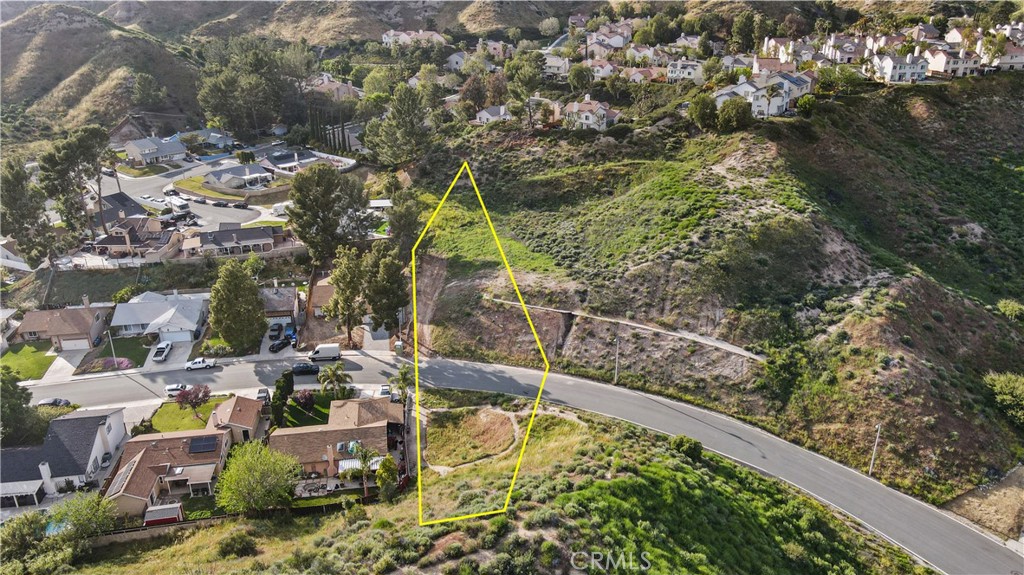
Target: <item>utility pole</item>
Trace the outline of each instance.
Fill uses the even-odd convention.
[[[617,385],[619,368],[619,339],[617,335],[615,337],[615,364],[614,371],[613,384]]]
[[[108,340],[110,344],[112,356],[114,360],[115,369],[120,369],[117,367],[118,363],[112,337],[109,328],[106,332],[108,336]]]
[[[869,466],[868,476],[870,477],[873,472],[873,468],[875,463],[878,444],[879,443],[881,427],[881,423],[876,425],[876,436]]]

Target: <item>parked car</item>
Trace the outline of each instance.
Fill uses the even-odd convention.
[[[177,396],[181,392],[187,390],[192,389],[193,386],[180,383],[173,384],[165,385],[165,392],[169,397],[173,397]]]
[[[156,350],[153,357],[153,362],[162,362],[166,360],[173,346],[172,342],[162,342],[156,346]]]
[[[190,201],[194,203],[202,204],[206,204],[207,202],[206,198],[201,196],[197,196],[199,197],[190,198]]]
[[[320,367],[311,363],[300,362],[293,365],[292,369],[293,375],[315,375],[319,373]]]
[[[256,395],[256,399],[265,402],[263,403],[267,403],[271,400],[271,395],[269,389],[265,388],[260,388]]]
[[[37,406],[65,407],[71,405],[71,402],[68,400],[60,398],[47,398],[40,400],[37,404]]]
[[[162,204],[166,204],[166,200],[163,198],[153,198],[151,201],[154,203],[164,205]]]
[[[276,353],[291,345],[291,341],[287,339],[279,339],[272,342],[268,348],[271,353]]]
[[[111,465],[113,457],[112,458],[112,453],[107,452],[102,456],[101,463],[101,468],[107,468]]]
[[[171,188],[169,189],[164,190],[163,194],[166,196],[180,196],[180,194],[175,188]]]
[[[185,367],[186,371],[190,371],[194,369],[208,369],[213,368],[216,364],[216,359],[207,359],[203,357],[199,357],[187,363]]]
[[[245,202],[236,202],[231,205],[232,208],[241,209],[248,209],[249,205]]]
[[[228,202],[221,200],[216,200],[211,203],[212,206],[217,207],[226,207],[229,205]]]
[[[140,199],[144,200],[149,201],[153,200],[153,196],[152,196],[148,194],[145,194],[141,196]]]
[[[283,336],[286,339],[292,339],[293,341],[297,339],[296,332],[294,324],[289,323],[285,325]]]
[[[384,384],[380,386],[379,395],[383,397],[391,397],[391,388],[389,384]]]
[[[240,150],[245,148],[245,145],[239,142],[235,142],[231,147],[236,150]]]
[[[275,341],[281,339],[283,328],[282,324],[275,323],[270,326],[269,331],[269,339]]]
[[[101,167],[101,173],[104,175],[112,177],[116,177],[116,172],[114,169],[107,167]]]
[[[308,354],[308,358],[311,362],[315,362],[319,360],[336,360],[340,359],[340,348],[338,344],[334,343],[335,344],[323,344],[317,345],[315,349]]]
[[[278,140],[271,142],[270,146],[279,146],[286,145],[286,141],[282,140]]]

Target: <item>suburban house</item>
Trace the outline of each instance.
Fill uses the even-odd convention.
[[[485,51],[495,60],[500,61],[511,57],[514,52],[514,46],[505,42],[480,39],[477,46],[477,51]]]
[[[55,348],[62,351],[91,349],[106,327],[106,320],[113,308],[88,305],[88,298],[82,297],[86,305],[79,307],[72,307],[50,310],[34,310],[26,312],[15,334],[15,341],[35,341],[49,339]]]
[[[1017,46],[1008,42],[1005,46],[1003,54],[995,58],[991,58],[984,56],[985,63],[1002,71],[1017,71],[1024,70],[1024,45]]]
[[[981,57],[978,53],[962,48],[958,51],[930,48],[924,52],[923,56],[927,61],[927,75],[951,78],[962,77],[979,74],[982,66]]]
[[[594,75],[595,80],[602,80],[619,72],[617,66],[606,60],[598,59],[590,59],[585,62],[588,67],[590,67]]]
[[[671,83],[678,82],[684,80],[689,80],[697,84],[704,84],[703,71],[703,66],[700,62],[684,60],[679,60],[669,63],[667,70],[667,80]]]
[[[112,257],[144,257],[147,262],[155,262],[176,256],[184,240],[183,234],[174,229],[165,230],[158,219],[147,216],[134,216],[124,218],[107,225],[108,233],[98,238],[93,244],[97,250]]]
[[[746,68],[752,68],[753,62],[753,58],[745,55],[728,55],[721,58],[722,68],[725,71],[731,71]]]
[[[325,94],[332,99],[336,101],[349,98],[361,99],[364,95],[363,90],[354,86],[350,80],[345,83],[335,80],[331,74],[322,71],[309,82],[308,89]]]
[[[755,75],[748,79],[741,75],[739,84],[724,87],[713,94],[719,109],[725,101],[738,97],[745,99],[751,106],[751,112],[756,117],[765,117],[781,115],[785,110],[795,107],[797,100],[802,96],[812,92],[813,80],[807,71],[799,74],[781,73]],[[776,86],[775,94],[769,98],[769,86]]]
[[[322,477],[336,476],[340,472],[358,468],[355,452],[357,446],[383,454],[393,449],[401,435],[404,425],[404,407],[398,403],[392,403],[389,396],[373,399],[331,401],[327,424],[289,428],[279,428],[269,435],[269,448],[294,456],[301,464],[306,474],[317,474]],[[370,466],[375,469],[383,457],[377,457]]]
[[[536,122],[548,122],[555,123],[561,121],[562,113],[562,105],[556,101],[541,97],[538,91],[527,100],[528,107],[532,115],[532,120]]]
[[[497,121],[506,121],[512,119],[512,116],[504,105],[499,106],[490,106],[479,111],[476,115],[476,122],[482,124],[486,124]]]
[[[827,58],[837,64],[850,64],[863,55],[865,46],[862,38],[837,34],[833,33],[829,37],[824,46],[822,52]]]
[[[586,48],[584,56],[593,59],[606,59],[620,49],[606,42],[600,41],[595,41],[586,43]]]
[[[878,35],[868,36],[865,40],[865,46],[873,52],[882,52],[889,48],[894,49],[906,41],[906,36],[902,34],[896,34],[892,35]]]
[[[664,81],[668,70],[664,68],[646,67],[641,68],[628,68],[623,70],[622,75],[631,83],[647,83],[657,81]]]
[[[205,148],[220,149],[230,148],[235,144],[235,140],[226,131],[212,128],[204,128],[204,129],[186,132],[177,134],[168,139],[179,141],[183,138],[194,136],[198,138],[199,144]]]
[[[915,50],[918,54],[909,54],[905,57],[887,54],[873,54],[870,66],[873,70],[874,78],[885,83],[912,83],[920,81],[926,77],[928,62],[924,57],[920,56],[919,48]],[[871,72],[865,65],[865,72]]]
[[[207,429],[230,430],[232,443],[239,443],[252,440],[262,440],[270,426],[270,416],[264,414],[265,403],[261,401],[236,395],[221,403],[213,409],[207,423]]]
[[[323,309],[330,300],[335,291],[334,286],[329,283],[329,277],[324,277],[316,282],[311,289],[307,299],[307,314],[320,318],[324,317]]]
[[[95,481],[111,463],[126,437],[123,408],[78,410],[51,420],[42,445],[0,449],[0,483],[0,507],[19,507],[38,504],[47,496]]]
[[[152,137],[130,141],[125,144],[125,152],[130,160],[137,165],[147,165],[183,159],[186,154],[186,147],[176,140],[166,140]]]
[[[110,224],[129,217],[149,215],[147,211],[139,203],[123,192],[116,192],[109,194],[103,195],[99,205],[94,202],[92,204],[93,211],[91,216],[94,224],[99,227],[104,223]]]
[[[123,337],[132,336],[153,335],[161,342],[193,342],[200,336],[207,319],[209,306],[209,293],[195,294],[176,294],[166,295],[154,292],[145,292],[128,301],[116,305],[110,325],[116,335]]]
[[[571,63],[567,58],[551,55],[546,55],[543,71],[544,77],[559,79],[563,79],[567,77]]]
[[[968,38],[971,33],[968,28],[962,27],[953,27],[948,29],[943,38],[947,43],[954,44],[961,44]]]
[[[242,164],[211,171],[205,175],[204,181],[213,186],[235,189],[260,187],[270,183],[274,180],[274,175],[258,164]]]
[[[206,255],[214,256],[241,255],[252,253],[265,253],[273,251],[276,246],[284,242],[286,237],[284,229],[279,226],[263,226],[244,228],[238,223],[230,222],[221,222],[218,230],[198,232],[191,236],[185,238],[182,247],[182,257],[202,257]]]
[[[900,31],[909,38],[915,41],[928,40],[933,40],[939,38],[941,35],[940,31],[933,25],[930,23],[922,23]]]
[[[405,31],[389,30],[382,35],[382,42],[385,46],[390,47],[395,44],[402,45],[437,43],[444,44],[445,40],[442,35],[434,31],[426,31],[422,30],[414,31]]]
[[[294,287],[274,287],[260,288],[260,295],[264,302],[264,313],[269,323],[278,323],[285,324],[294,322],[299,312],[298,290]]]
[[[574,102],[566,105],[562,112],[563,124],[570,129],[590,129],[603,131],[615,123],[620,111],[612,109],[608,103],[591,100],[590,94],[585,94],[583,102]]]
[[[777,58],[761,58],[755,55],[753,61],[752,72],[755,74],[778,72],[795,72],[797,65],[794,61],[784,62]]]
[[[675,45],[682,48],[698,49],[699,47],[700,35],[688,35],[684,33],[677,38],[675,42]]]
[[[164,505],[166,497],[179,497],[185,494],[196,496],[212,494],[217,477],[222,470],[228,452],[232,444],[231,429],[219,429],[204,429],[139,435],[126,442],[122,456],[113,478],[105,488],[104,496],[114,501],[119,513],[128,516],[142,516],[150,506]]]
[[[469,56],[465,51],[457,51],[447,57],[445,67],[452,71],[458,71],[462,68]]]

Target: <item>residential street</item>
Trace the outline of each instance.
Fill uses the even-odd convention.
[[[853,516],[947,574],[1024,574],[1024,556],[1018,555],[998,541],[957,520],[942,511],[897,492],[853,470],[738,421],[679,402],[568,376],[551,374],[545,387],[543,400],[620,418],[669,434],[685,434],[701,441],[705,447],[785,480]],[[285,360],[253,363],[236,363],[194,373],[176,369],[155,373],[104,376],[63,383],[35,385],[32,389],[36,397],[62,397],[85,406],[123,405],[164,399],[163,385],[176,382],[210,385],[215,393],[251,388],[258,385],[270,386],[288,364]],[[433,358],[421,364],[420,373],[423,385],[505,392],[529,397],[535,395],[541,374],[537,370]],[[347,352],[343,359],[356,384],[382,384],[395,372],[401,361],[386,353]],[[316,384],[312,376],[297,378],[297,385]]]

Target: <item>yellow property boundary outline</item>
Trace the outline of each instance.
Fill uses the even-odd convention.
[[[411,251],[412,300],[413,316],[416,427],[418,512],[419,526],[425,526],[503,513],[507,511],[518,475],[550,367],[540,339],[519,289],[510,266],[473,175],[467,162],[463,162],[462,166],[427,222]],[[416,251],[463,172],[467,174],[478,199],[484,216],[532,333],[544,363],[544,370],[537,396],[536,396],[508,491],[502,508],[495,510],[439,519],[424,521],[422,470],[422,452],[420,402],[420,387],[416,271]]]

